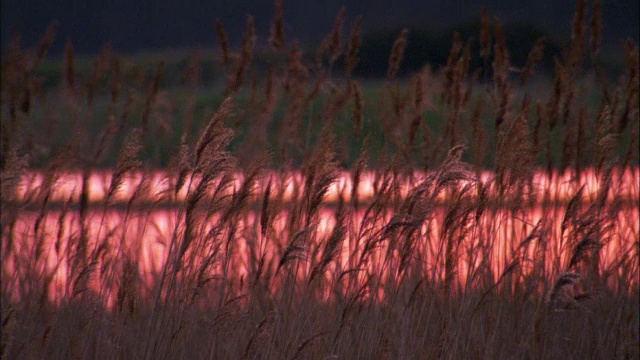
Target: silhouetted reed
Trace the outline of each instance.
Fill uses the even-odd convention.
[[[85,72],[70,40],[65,43],[58,88],[42,88],[37,72],[54,40],[55,24],[49,27],[36,49],[23,49],[17,36],[2,57],[1,211],[2,221],[2,357],[11,358],[318,358],[631,358],[638,357],[638,114],[638,46],[628,41],[625,46],[627,66],[620,82],[610,84],[593,74],[600,54],[602,2],[595,0],[590,15],[586,1],[577,1],[571,40],[548,82],[534,72],[543,58],[544,39],[536,40],[524,65],[512,63],[503,24],[482,9],[478,44],[454,34],[449,56],[441,68],[429,65],[410,75],[401,68],[411,30],[403,29],[391,46],[387,72],[377,88],[358,76],[363,19],[353,19],[348,40],[342,39],[347,11],[341,8],[328,35],[312,54],[289,36],[282,1],[276,0],[269,36],[262,44],[251,15],[239,49],[234,50],[220,20],[216,25],[220,103],[207,97],[204,111],[198,94],[205,79],[205,51],[186,60],[180,83],[187,95],[162,88],[169,63],[159,61],[154,69],[142,70],[106,47]],[[160,150],[171,155],[166,167],[158,161]],[[344,74],[332,71],[344,61]]]

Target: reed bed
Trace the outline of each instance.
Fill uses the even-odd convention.
[[[398,79],[409,30],[400,32],[390,51],[389,68],[380,97],[372,103],[363,81],[352,76],[360,57],[360,18],[348,25],[344,10],[338,13],[332,29],[313,54],[285,36],[282,1],[275,1],[276,16],[263,49],[251,16],[239,50],[229,44],[222,20],[215,23],[222,77],[214,97],[224,99],[208,110],[205,123],[195,118],[201,70],[198,53],[186,64],[183,82],[186,100],[180,113],[163,84],[163,62],[149,75],[126,66],[121,58],[106,47],[85,79],[77,76],[72,42],[66,43],[63,77],[57,89],[45,89],[36,73],[56,35],[52,26],[36,49],[23,49],[17,37],[2,58],[2,285],[2,358],[212,358],[216,359],[377,358],[640,358],[640,287],[638,45],[626,41],[627,70],[619,79],[610,82],[594,65],[599,52],[601,2],[578,1],[570,40],[550,82],[538,81],[534,70],[544,51],[544,40],[537,41],[526,64],[510,64],[501,23],[484,10],[478,44],[454,34],[450,56],[445,65]],[[272,59],[266,68],[253,62],[256,51],[271,51]],[[483,59],[480,69],[470,69],[474,56]],[[162,152],[174,155],[164,167],[160,158]],[[434,115],[442,126],[434,127],[427,117]]]

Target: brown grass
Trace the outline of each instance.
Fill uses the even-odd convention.
[[[278,56],[262,73],[253,60],[258,44],[254,18],[249,15],[241,49],[234,53],[221,22],[217,21],[224,99],[195,135],[190,131],[196,97],[190,100],[180,143],[160,181],[153,180],[157,170],[147,153],[163,135],[168,93],[162,91],[163,63],[152,74],[136,73],[106,47],[86,79],[78,73],[72,42],[66,42],[60,90],[47,90],[61,99],[57,104],[46,103],[34,71],[53,41],[55,26],[48,29],[36,50],[22,49],[16,38],[2,59],[2,274],[2,358],[221,358],[325,359],[330,358],[639,358],[638,207],[638,45],[626,43],[627,71],[616,85],[594,81],[583,57],[599,55],[602,3],[595,0],[588,29],[587,3],[579,0],[566,55],[558,59],[549,88],[533,94],[527,84],[546,84],[534,75],[543,53],[543,40],[536,42],[525,64],[511,64],[503,27],[483,9],[479,32],[480,54],[472,54],[473,43],[455,34],[447,63],[440,69],[427,68],[404,79],[400,72],[410,30],[404,28],[390,49],[389,66],[380,100],[369,100],[365,83],[353,76],[360,57],[361,18],[354,20],[346,47],[342,32],[347,19],[344,8],[338,13],[332,30],[311,59],[295,41],[285,41],[283,1],[277,0],[268,45]],[[52,107],[73,120],[62,147],[35,125],[36,115]],[[119,154],[96,207],[94,181],[106,159],[119,145]],[[86,128],[92,112],[106,96],[108,119],[96,135]],[[189,91],[196,91],[200,77],[200,55],[194,55],[183,77]],[[61,200],[55,197],[65,175],[73,170],[80,175],[75,193]],[[371,129],[370,111],[376,111],[385,131],[381,140]],[[248,135],[233,152],[230,145],[245,124]],[[342,168],[355,142],[357,159],[350,169]],[[594,108],[585,94],[601,93],[601,106]],[[426,111],[436,112],[441,131],[427,120]],[[472,69],[474,55],[485,61],[482,69]],[[494,153],[492,171],[481,168]],[[371,185],[371,198],[357,196]],[[38,152],[39,145],[52,150],[48,156]],[[333,66],[344,59],[344,74]],[[558,177],[557,164],[569,175]],[[354,185],[342,187],[345,177]]]

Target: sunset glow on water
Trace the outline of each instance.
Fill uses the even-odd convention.
[[[588,200],[594,199],[600,187],[600,182],[595,169],[584,169],[578,177],[570,169],[563,173],[553,172],[550,177],[546,172],[538,172],[533,175],[531,194],[541,199],[544,194],[548,197],[544,200],[555,202],[567,202],[581,186],[585,186],[583,196]],[[82,172],[59,173],[54,182],[46,178],[42,172],[28,172],[23,178],[15,193],[15,199],[19,201],[29,201],[42,192],[42,185],[50,183],[51,189],[49,200],[54,202],[79,201],[82,187]],[[622,174],[616,173],[612,191],[608,195],[609,200],[617,197],[626,201],[638,201],[640,196],[640,168],[626,168]],[[304,190],[304,179],[300,173],[287,173],[286,175],[272,174],[266,176],[256,190],[258,196],[264,190],[268,181],[278,182],[284,189],[284,200],[290,202],[297,188],[301,194]],[[110,171],[99,170],[89,173],[87,183],[88,189],[87,194],[89,203],[98,203],[105,200],[112,178]],[[144,173],[149,184],[140,199],[152,201],[157,200],[163,193],[170,192],[174,185],[164,172]],[[341,194],[344,201],[351,201],[353,180],[349,172],[342,172],[338,178],[331,186],[325,198],[325,202],[337,202]],[[142,172],[126,177],[122,185],[112,198],[112,202],[127,202],[132,196],[143,179]],[[358,201],[363,202],[371,201],[378,186],[375,173],[365,171],[362,175],[357,191]],[[399,187],[401,195],[405,196],[410,188],[424,179],[425,173],[415,172],[412,177],[399,175],[396,181],[400,183]],[[172,201],[185,201],[189,186],[182,186]],[[226,192],[231,193],[241,185],[243,178],[242,174],[235,174],[234,179],[235,186]],[[490,172],[482,172],[478,179],[483,183],[487,183],[494,175]]]
[[[123,264],[134,264],[138,293],[144,297],[152,297],[160,284],[167,261],[172,261],[171,253],[184,241],[185,223],[184,203],[187,196],[188,183],[174,196],[162,173],[147,175],[148,184],[138,202],[130,207],[123,206],[132,198],[142,178],[140,174],[127,179],[108,205],[103,205],[112,179],[107,172],[93,172],[88,178],[88,201],[91,205],[82,220],[77,205],[83,177],[78,173],[63,174],[55,181],[50,181],[49,208],[38,210],[45,194],[41,190],[46,182],[42,173],[33,172],[24,176],[13,200],[25,206],[11,228],[7,227],[3,216],[3,279],[11,285],[13,298],[17,300],[26,295],[29,287],[24,280],[35,274],[47,280],[49,300],[57,304],[88,290],[97,294],[110,309],[116,304]],[[342,173],[326,194],[324,202],[309,224],[293,226],[291,212],[296,209],[304,182],[302,175],[293,173],[283,180],[272,173],[257,184],[248,209],[238,214],[233,223],[222,224],[220,211],[207,212],[206,208],[198,209],[195,242],[185,255],[186,275],[205,260],[208,236],[223,238],[217,257],[224,260],[207,269],[211,282],[228,281],[233,292],[241,293],[255,275],[257,259],[262,259],[262,273],[270,273],[273,293],[289,270],[279,268],[279,262],[294,239],[301,239],[295,275],[302,284],[313,276],[314,266],[322,262],[323,252],[335,231],[338,214],[342,208],[344,235],[335,250],[338,254],[322,270],[321,277],[329,285],[322,296],[328,299],[340,288],[349,292],[348,281],[368,287],[368,291],[382,300],[389,277],[412,275],[401,271],[402,256],[407,256],[402,243],[403,232],[386,232],[399,220],[390,204],[373,218],[370,205],[380,188],[374,173],[367,173],[362,176],[357,193],[359,204],[356,209],[351,198],[352,179],[348,173]],[[443,192],[438,195],[438,205],[430,210],[414,237],[419,240],[410,250],[411,261],[420,262],[421,276],[434,283],[446,282],[447,272],[455,274],[454,291],[461,291],[477,285],[477,273],[488,271],[493,281],[498,281],[507,268],[518,265],[523,275],[538,271],[536,261],[541,254],[548,258],[541,272],[551,279],[568,270],[572,253],[584,235],[576,224],[573,229],[566,219],[567,202],[583,187],[580,209],[586,213],[599,194],[600,184],[595,170],[588,170],[578,178],[565,174],[535,174],[527,196],[538,200],[517,207],[489,205],[482,212],[472,211],[468,217],[469,224],[448,233],[445,225],[455,215],[453,203]],[[616,281],[617,263],[624,254],[637,253],[639,227],[639,170],[628,169],[613,177],[606,202],[619,202],[616,212],[602,217],[609,227],[601,242],[598,263],[605,283],[612,288],[620,286]],[[89,260],[90,277],[70,279],[68,275],[79,272],[71,268],[88,264],[75,264],[71,254],[77,254],[83,224],[87,241],[85,251]],[[270,199],[281,202],[268,222],[268,229],[262,229],[260,208],[268,181],[273,183]],[[412,181],[409,177],[399,178],[398,201],[404,201],[411,188],[422,182],[425,174],[415,174]],[[242,184],[242,176],[236,176],[226,195],[232,195]],[[379,238],[374,250],[363,256],[368,239]],[[491,173],[482,173],[480,182],[490,189]],[[456,260],[452,265],[443,254],[451,251]],[[454,249],[442,249],[449,240],[457,243]],[[638,268],[638,258],[628,260]],[[478,195],[472,191],[470,200]]]

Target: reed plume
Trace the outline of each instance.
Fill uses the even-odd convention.
[[[246,73],[251,63],[253,58],[256,39],[255,21],[253,16],[249,15],[247,18],[246,25],[247,29],[243,36],[242,43],[241,53],[235,64],[235,68],[229,78],[226,93],[229,94],[238,91],[245,81]]]
[[[535,43],[530,51],[525,65],[522,71],[520,84],[522,85],[526,84],[533,74],[534,68],[543,58],[544,54],[544,47],[545,39],[540,37]]]
[[[400,68],[400,66],[404,56],[404,52],[407,45],[407,41],[409,32],[408,28],[404,28],[393,43],[389,60],[389,65],[387,71],[387,80],[393,80],[396,76]]]
[[[105,199],[105,203],[106,205],[109,201],[121,187],[126,173],[130,172],[135,169],[141,166],[142,162],[138,160],[139,154],[142,149],[141,138],[142,140],[142,130],[138,129],[134,129],[126,140],[120,153],[111,181],[107,195]]]
[[[623,45],[627,63],[618,81],[609,83],[607,59],[600,57],[603,3],[596,0],[590,15],[587,2],[578,0],[572,41],[558,57],[549,83],[539,80],[545,52],[556,51],[552,41],[536,40],[521,70],[511,65],[505,27],[482,9],[478,43],[454,35],[445,65],[436,71],[425,65],[403,79],[403,57],[410,58],[406,28],[395,40],[381,83],[361,78],[364,17],[351,22],[348,39],[342,36],[348,13],[343,9],[315,55],[287,36],[283,0],[275,0],[268,42],[258,44],[257,30],[269,21],[249,18],[241,47],[234,52],[220,20],[215,23],[220,47],[213,63],[198,51],[189,58],[168,57],[164,67],[137,63],[138,57],[120,57],[107,47],[94,59],[76,55],[69,40],[61,64],[45,59],[53,37],[51,27],[33,48],[23,48],[20,36],[14,35],[2,57],[1,137],[1,270],[2,356],[8,358],[71,358],[103,356],[121,358],[411,358],[434,355],[447,358],[638,358],[638,270],[637,221],[638,47],[632,40]],[[201,94],[203,87],[234,95],[217,100]],[[332,74],[332,67],[344,60],[344,74]],[[193,130],[199,121],[205,121],[194,138]],[[50,84],[59,74],[60,87]]]
[[[228,66],[230,61],[230,51],[228,37],[226,31],[224,30],[224,26],[218,18],[215,23],[216,31],[221,52],[222,52],[222,63],[225,70]]]
[[[336,60],[338,59],[342,51],[342,33],[345,20],[346,10],[343,6],[337,14],[331,31],[323,40],[316,53],[316,67],[318,70],[322,69],[325,55],[328,55],[329,68],[331,69]]]
[[[362,17],[360,16],[355,19],[353,23],[345,56],[345,70],[347,77],[350,77],[358,64],[360,59],[359,57],[359,53],[362,40],[361,39],[361,27]]]
[[[283,0],[274,0],[274,19],[270,29],[269,43],[271,47],[275,50],[280,50],[284,47],[285,43],[284,24],[284,13]]]

